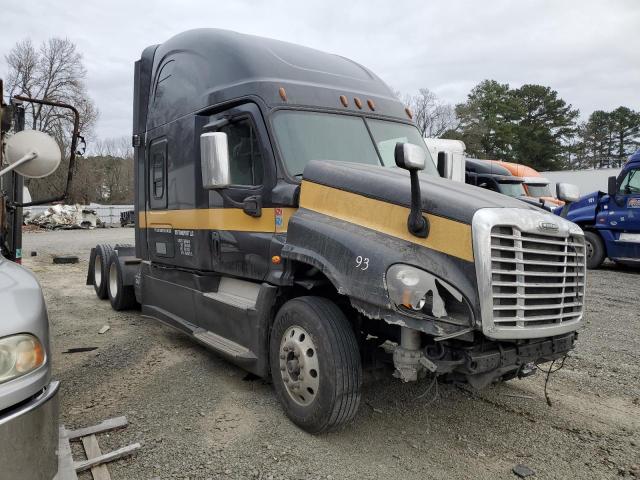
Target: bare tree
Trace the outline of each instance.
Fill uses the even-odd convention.
[[[73,42],[65,38],[52,38],[42,43],[37,50],[29,38],[17,43],[5,57],[9,68],[7,78],[8,93],[12,96],[20,95],[74,105],[80,111],[80,129],[86,135],[90,134],[98,116],[97,108],[88,95],[85,84],[86,72],[81,55]],[[40,105],[26,104],[26,127],[46,132],[54,137],[67,158],[73,122],[73,118],[68,110]],[[44,179],[32,180],[28,185],[35,199],[60,193],[66,177],[67,164],[63,163],[56,173]]]
[[[96,156],[107,157],[114,157],[126,159],[133,159],[133,149],[130,138],[125,136],[120,137],[103,139],[99,139],[95,141],[91,148],[91,154]]]
[[[436,95],[427,88],[421,88],[416,95],[404,95],[404,103],[412,110],[415,122],[424,137],[438,137],[449,130],[455,129],[457,124],[455,112],[453,106],[445,103],[438,99]]]

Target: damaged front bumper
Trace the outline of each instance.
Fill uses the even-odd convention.
[[[405,381],[413,381],[429,373],[435,374],[447,381],[467,383],[476,388],[482,388],[497,381],[526,376],[532,372],[532,365],[554,360],[565,356],[574,346],[577,336],[576,331],[565,335],[516,343],[498,342],[489,342],[482,345],[472,345],[465,347],[460,344],[455,345],[433,344],[421,350],[409,350],[400,346],[394,351],[395,375]]]

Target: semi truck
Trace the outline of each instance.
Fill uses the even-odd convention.
[[[492,162],[478,159],[466,158],[465,161],[466,183],[473,185],[506,195],[518,199],[526,197],[527,193],[524,187],[523,180],[519,177],[513,176],[510,171],[503,167]]]
[[[640,150],[629,157],[619,174],[608,178],[607,192],[597,191],[584,196],[572,204],[557,208],[555,212],[581,226],[584,231],[587,256],[587,267],[593,269],[599,268],[606,258],[623,265],[640,266]]]
[[[565,356],[573,347],[584,320],[585,252],[583,231],[573,223],[515,199],[440,177],[412,116],[387,85],[369,69],[343,57],[284,42],[216,29],[189,30],[144,50],[134,69],[133,142],[135,149],[135,245],[98,245],[92,250],[87,279],[99,298],[108,298],[114,310],[141,307],[141,313],[177,329],[257,376],[270,378],[286,415],[305,431],[316,433],[341,426],[353,418],[359,406],[364,372],[386,366],[403,383],[436,376],[440,381],[465,382],[477,388],[534,373],[536,364]]]
[[[59,382],[52,379],[48,316],[41,288],[33,273],[21,266],[21,247],[22,209],[29,206],[65,200],[72,178],[76,148],[79,137],[79,112],[72,106],[51,101],[16,96],[5,105],[0,81],[0,350],[0,477],[8,479],[53,479],[58,470],[58,400]],[[55,140],[42,132],[24,129],[24,102],[70,110],[75,120],[71,144],[71,154],[64,192],[51,198],[24,202],[23,197],[23,177],[42,178],[54,172],[61,162],[61,152]]]
[[[490,162],[505,168],[514,176],[522,179],[523,185],[526,192],[527,196],[534,198],[538,198],[542,200],[546,203],[555,207],[565,204],[556,198],[552,192],[550,185],[550,181],[534,169],[526,165],[498,160],[489,160]]]

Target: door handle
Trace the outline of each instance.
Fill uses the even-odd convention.
[[[243,211],[248,215],[254,217],[261,217],[262,211],[262,199],[260,195],[254,195],[245,198],[243,202]]]

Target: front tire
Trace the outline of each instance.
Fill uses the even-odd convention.
[[[355,415],[359,406],[362,371],[357,339],[344,313],[329,299],[309,296],[296,298],[285,303],[276,316],[270,337],[270,360],[272,379],[276,393],[288,417],[298,426],[309,433],[317,433],[336,428],[350,421]]]
[[[589,231],[585,231],[585,243],[587,258],[587,269],[596,269],[600,267],[606,257],[606,252],[604,244],[601,238],[597,233]]]

